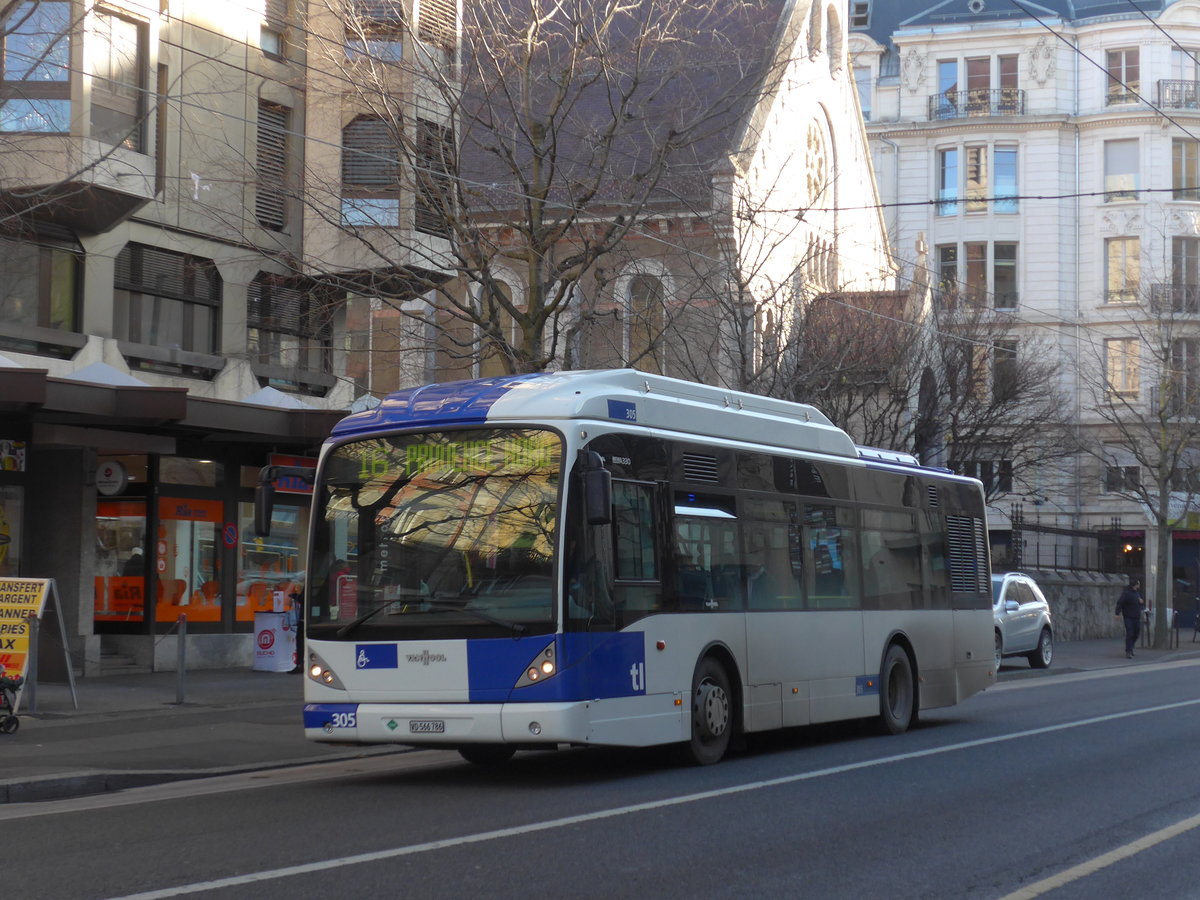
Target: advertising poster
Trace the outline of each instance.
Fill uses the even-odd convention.
[[[5,578],[0,580],[0,663],[6,676],[26,676],[29,661],[30,639],[29,616],[41,618],[51,583],[49,579],[19,579]]]

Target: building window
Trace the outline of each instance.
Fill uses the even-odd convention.
[[[871,117],[872,94],[873,90],[873,69],[869,66],[853,66],[854,77],[864,121],[870,121]]]
[[[956,461],[951,464],[952,470],[967,477],[977,478],[982,482],[986,492],[1010,493],[1013,489],[1012,466],[1011,460],[1005,459],[996,460],[980,460]]]
[[[264,17],[260,27],[260,48],[264,54],[281,59],[285,55],[286,45],[285,39],[288,8],[288,0],[265,0],[264,9]]]
[[[288,142],[287,137],[290,109],[259,101],[256,158],[257,188],[255,206],[256,218],[260,225],[271,230],[282,230],[286,223],[286,187],[288,179]]]
[[[417,119],[416,172],[416,190],[414,227],[418,231],[441,237],[449,237],[453,204],[452,182],[449,174],[453,169],[453,133],[450,127],[424,119]]]
[[[1172,47],[1169,78],[1158,81],[1158,103],[1160,107],[1196,109],[1200,107],[1200,48],[1187,48]]]
[[[1194,417],[1200,412],[1200,339],[1194,338],[1174,339],[1171,344],[1171,362],[1168,383],[1171,392],[1167,406],[1168,414],[1176,416],[1183,415]]]
[[[1140,237],[1118,237],[1105,240],[1105,263],[1106,273],[1105,302],[1112,304],[1137,303],[1140,286]]]
[[[1140,89],[1139,50],[1135,48],[1108,50],[1106,54],[1106,104],[1110,105],[1137,101]]]
[[[0,31],[0,50],[3,56],[2,69],[3,81],[0,85],[0,131],[68,133],[71,125],[70,93],[71,3],[56,0],[17,3],[7,15]]]
[[[1112,396],[1137,397],[1140,388],[1139,371],[1139,341],[1135,338],[1105,339],[1106,372],[1109,392]]]
[[[938,60],[937,65],[937,95],[930,99],[930,118],[953,118],[961,116],[990,116],[1023,114],[1024,110],[1022,93],[1019,89],[1018,57],[1014,55],[1002,55],[994,57],[983,56],[966,58],[961,64],[958,60]]]
[[[933,118],[952,118],[958,115],[959,100],[958,81],[958,60],[939,60],[937,64],[938,87],[937,104]]]
[[[222,291],[222,281],[212,260],[129,242],[116,257],[114,281],[114,333],[119,339],[142,344],[208,354],[216,353],[218,314]]]
[[[956,148],[938,151],[938,202],[937,211],[938,215],[956,215],[958,211],[958,152]]]
[[[987,148],[982,146],[967,146],[965,150],[965,165],[964,169],[965,185],[966,212],[982,212],[987,210],[988,184]]]
[[[1175,80],[1187,82],[1193,82],[1200,81],[1200,48],[1189,48],[1171,47],[1171,70],[1170,77]]]
[[[999,100],[1002,109],[1009,112],[1017,112],[1019,80],[1018,55],[999,55],[997,59],[998,86],[1001,92]]]
[[[958,248],[956,244],[949,244],[937,246],[938,284],[938,291],[941,296],[951,301],[956,297],[958,289]]]
[[[963,207],[967,213],[981,213],[990,210],[1002,214],[1016,213],[1019,208],[1017,174],[1018,148],[979,145],[938,150],[938,180],[937,215],[956,215],[960,210],[958,198],[965,198]],[[960,157],[963,161],[960,184]]]
[[[965,59],[967,93],[966,98],[968,115],[988,115],[990,110],[991,74],[991,57],[977,57]]]
[[[1194,139],[1174,139],[1172,145],[1172,198],[1176,200],[1200,200],[1200,177],[1198,177],[1198,150],[1200,142]]]
[[[40,327],[74,332],[78,330],[78,295],[81,254],[76,251],[43,243],[21,242],[0,239],[0,320],[7,324]]]
[[[454,65],[457,42],[457,5],[455,0],[420,0],[417,9],[417,39],[425,51],[432,57],[433,61],[448,68]]]
[[[1172,238],[1171,311],[1177,313],[1195,313],[1200,311],[1200,238],[1176,236]]]
[[[396,226],[399,222],[399,144],[391,123],[376,117],[359,117],[344,128],[342,135],[342,220],[345,225],[358,227],[375,226]]]
[[[850,0],[850,29],[867,29],[870,25],[870,15],[871,7],[870,0]]]
[[[964,272],[960,278],[957,273],[958,249],[956,245],[938,245],[938,277],[943,291],[955,281],[961,282],[963,299],[974,305],[989,305],[998,309],[1015,309],[1018,302],[1017,279],[1017,244],[1013,242],[997,242],[975,241],[962,244]]]
[[[1138,198],[1139,180],[1138,152],[1139,144],[1137,139],[1104,141],[1104,189],[1106,202]]]
[[[662,280],[656,276],[645,274],[636,274],[629,280],[627,303],[627,337],[629,350],[627,359],[630,365],[642,371],[663,375],[661,362],[665,313],[666,294]]]
[[[1017,278],[1017,244],[1008,242],[995,242],[993,248],[992,289],[995,309],[1015,309],[1018,301]]]
[[[249,286],[247,298],[247,337],[249,350],[258,363],[329,374],[332,370],[332,312],[334,304],[318,291],[297,287],[293,279],[260,272]]]
[[[993,211],[999,214],[1016,214],[1019,208],[1018,193],[1018,152],[1016,148],[997,148],[993,150],[994,186],[992,192],[995,199]]]
[[[145,26],[133,21],[98,10],[89,23],[89,57],[92,67],[91,118],[91,136],[105,144],[142,152],[144,143],[144,102],[146,73],[144,64]]]
[[[1017,363],[1018,341],[1006,339],[993,341],[992,378],[992,389],[994,399],[999,402],[1006,402],[1016,399],[1016,391],[1018,380],[1018,370]]]
[[[406,29],[402,6],[398,0],[357,0],[352,5],[352,14],[347,17],[345,28],[345,52],[348,59],[369,59],[377,62],[388,63],[399,62],[403,57],[403,48]]]
[[[1106,467],[1105,484],[1104,490],[1108,493],[1119,493],[1135,491],[1141,486],[1140,467],[1136,465],[1126,466],[1111,465]]]

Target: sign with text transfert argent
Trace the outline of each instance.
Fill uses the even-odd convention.
[[[33,617],[41,619],[50,590],[51,579],[0,578],[0,665],[7,676],[26,676],[29,659],[31,629],[29,619]]]

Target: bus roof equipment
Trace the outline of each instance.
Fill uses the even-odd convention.
[[[535,420],[586,420],[619,423],[626,427],[647,426],[685,434],[710,435],[722,434],[738,440],[858,459],[861,453],[849,436],[813,406],[626,369],[527,374],[428,385],[392,393],[376,408],[346,417],[333,429],[332,441],[391,428],[466,426]]]

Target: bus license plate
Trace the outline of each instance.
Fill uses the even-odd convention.
[[[445,729],[445,725],[443,720],[410,720],[410,733],[444,733]]]

